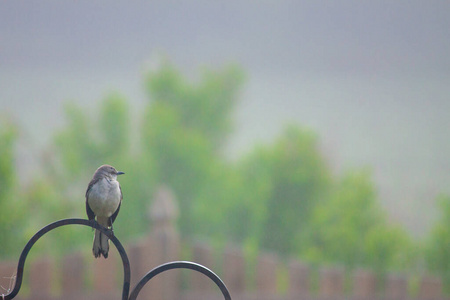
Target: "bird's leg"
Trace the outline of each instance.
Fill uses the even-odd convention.
[[[98,224],[97,219],[96,221],[95,216],[93,219],[89,219],[90,224],[91,222],[92,231],[96,230],[95,229],[95,225]]]
[[[113,227],[113,223],[111,217],[109,219],[111,225],[110,228],[112,235],[114,235]]]

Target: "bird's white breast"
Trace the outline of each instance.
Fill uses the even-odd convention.
[[[119,185],[119,181],[103,178],[96,183],[92,186],[88,194],[88,202],[90,207],[94,213],[98,217],[109,217],[116,211],[118,207],[120,202],[121,194]]]

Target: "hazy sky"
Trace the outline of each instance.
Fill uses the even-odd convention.
[[[95,109],[101,99],[111,91],[119,91],[132,101],[136,112],[146,100],[142,88],[142,71],[154,61],[155,53],[164,53],[188,75],[194,77],[202,66],[219,67],[230,62],[236,62],[242,65],[247,74],[247,81],[236,116],[236,132],[231,142],[229,153],[240,156],[256,142],[268,142],[278,134],[285,123],[290,121],[313,128],[320,136],[330,161],[338,172],[350,167],[372,166],[381,201],[389,207],[392,217],[421,232],[427,227],[434,213],[433,197],[441,192],[450,193],[450,57],[450,1],[119,1],[84,1],[4,1],[0,3],[0,114],[13,116],[23,129],[21,157],[24,162],[35,160],[28,149],[42,149],[49,141],[51,134],[63,124],[63,103],[69,100],[77,101],[87,109]]]

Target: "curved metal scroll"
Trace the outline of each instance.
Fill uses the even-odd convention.
[[[147,282],[157,275],[165,271],[173,269],[189,269],[197,271],[205,275],[211,279],[220,289],[225,299],[226,300],[232,300],[228,290],[222,280],[213,272],[207,268],[199,264],[191,262],[183,261],[175,261],[173,262],[165,263],[153,269],[144,276],[134,288],[131,293],[129,300],[135,300],[141,290]]]
[[[122,300],[126,300],[128,299],[130,284],[130,274],[131,274],[129,261],[126,252],[118,239],[114,235],[112,231],[100,225],[96,222],[83,219],[77,219],[74,218],[70,219],[64,219],[50,224],[44,227],[35,234],[28,242],[24,248],[19,259],[15,284],[13,289],[8,295],[0,295],[2,299],[8,300],[14,298],[18,293],[21,287],[23,276],[25,260],[31,248],[37,241],[41,237],[48,232],[56,228],[67,225],[75,224],[88,226],[99,230],[103,233],[106,234],[116,247],[122,259],[124,271],[124,279],[122,295]]]
[[[99,230],[103,233],[106,234],[116,247],[121,257],[124,271],[124,278],[122,294],[122,300],[135,300],[143,286],[151,279],[162,272],[173,269],[189,269],[197,271],[209,277],[220,289],[225,299],[226,300],[231,300],[231,297],[225,285],[217,275],[207,268],[199,264],[193,263],[194,262],[180,261],[170,262],[156,267],[145,275],[134,288],[129,299],[130,281],[131,272],[128,257],[121,243],[114,235],[112,231],[100,225],[95,221],[91,221],[84,219],[78,219],[72,218],[57,221],[44,227],[35,234],[28,242],[24,248],[19,259],[15,284],[13,289],[8,295],[0,294],[1,300],[9,300],[14,298],[18,293],[21,287],[24,270],[24,266],[28,253],[36,242],[45,234],[52,230],[62,226],[74,224],[87,226]]]

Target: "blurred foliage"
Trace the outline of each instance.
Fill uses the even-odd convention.
[[[450,291],[450,196],[440,196],[437,201],[438,203],[440,214],[440,218],[432,229],[428,237],[428,240],[425,247],[425,256],[428,269],[437,275],[441,276],[445,281],[444,285],[449,293]]]
[[[6,256],[11,254],[19,245],[23,244],[25,239],[23,234],[24,228],[19,224],[24,224],[25,216],[25,208],[22,201],[18,197],[18,180],[15,168],[14,151],[15,142],[18,136],[18,129],[11,121],[5,118],[5,120],[1,120],[0,127],[0,246],[0,256]]]
[[[252,226],[259,229],[251,234],[258,238],[260,247],[273,250],[285,254],[293,253],[302,249],[302,241],[307,229],[307,225],[310,221],[313,208],[326,197],[330,179],[330,175],[324,159],[319,150],[318,139],[313,133],[290,125],[272,145],[258,148],[242,161],[242,169],[244,188],[248,189],[245,196],[251,199],[246,211],[241,214],[241,218],[249,218],[257,222]],[[253,185],[262,192],[253,195],[248,195]]]
[[[306,240],[309,247],[305,255],[312,261],[326,261],[343,264],[351,268],[362,266],[369,266],[378,271],[385,270],[389,268],[402,267],[401,262],[405,260],[402,256],[408,257],[408,253],[411,242],[407,233],[400,227],[388,224],[385,213],[376,199],[375,191],[370,178],[370,173],[366,170],[349,172],[336,186],[329,199],[316,207],[310,225],[309,236]]]
[[[316,263],[332,263],[343,264],[349,268],[370,267],[378,271],[414,269],[422,254],[417,241],[413,241],[403,228],[389,221],[377,198],[370,174],[367,170],[352,170],[341,176],[332,173],[321,150],[319,137],[312,131],[295,125],[288,126],[272,143],[256,146],[246,155],[231,161],[224,156],[224,148],[233,131],[233,113],[236,108],[244,78],[242,71],[236,66],[204,71],[196,82],[187,79],[171,64],[164,60],[158,69],[148,72],[144,80],[149,100],[134,113],[126,98],[117,93],[108,95],[98,107],[85,109],[74,103],[67,103],[65,110],[66,124],[57,132],[43,159],[42,173],[25,185],[18,182],[14,162],[14,146],[18,130],[9,122],[2,123],[0,134],[0,239],[3,246],[0,255],[5,256],[11,253],[13,246],[24,242],[42,226],[59,219],[71,217],[86,217],[84,193],[94,171],[102,164],[110,164],[127,174],[120,177],[124,198],[120,213],[115,224],[115,232],[123,241],[149,232],[148,208],[156,188],[162,184],[172,188],[180,207],[179,230],[186,237],[206,236],[220,245],[230,241],[244,245],[247,253],[257,253],[259,249],[271,250],[287,256],[294,256]],[[450,198],[443,198],[441,206],[443,216],[424,245],[426,260],[430,269],[449,278],[450,261],[446,250],[450,248]],[[43,245],[44,250],[52,253],[72,247],[86,247],[92,240],[83,231],[67,230],[52,236],[56,249]]]
[[[232,66],[220,72],[205,71],[198,84],[189,84],[174,67],[165,61],[161,68],[147,75],[146,80],[147,88],[151,101],[147,108],[142,128],[144,152],[151,157],[154,164],[157,183],[169,185],[175,192],[180,208],[179,227],[182,233],[189,235],[194,233],[193,227],[196,219],[192,211],[195,204],[194,200],[198,191],[202,189],[213,175],[217,175],[214,169],[222,158],[221,150],[231,129],[231,114],[238,98],[238,93],[242,80],[241,70]]]

